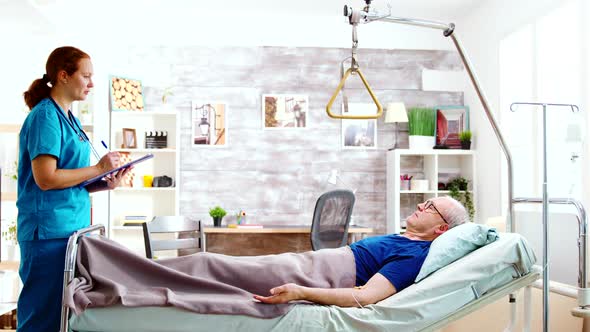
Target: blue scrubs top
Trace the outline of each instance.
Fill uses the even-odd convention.
[[[89,142],[82,139],[80,121],[74,117],[77,124],[72,124],[66,115],[50,98],[45,98],[33,108],[23,123],[19,138],[18,198],[17,197],[18,216],[17,221],[18,241],[32,241],[36,230],[40,239],[68,238],[73,232],[90,225],[90,199],[88,191],[83,187],[78,186],[62,189],[42,191],[34,181],[31,161],[41,154],[56,156],[58,169],[75,169],[89,166],[90,154]]]

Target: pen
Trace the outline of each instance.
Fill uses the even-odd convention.
[[[104,141],[105,140],[101,140],[101,142],[105,149],[107,149],[107,152],[109,150],[108,147]]]

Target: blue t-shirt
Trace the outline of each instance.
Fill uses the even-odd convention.
[[[355,257],[356,271],[356,285],[359,286],[365,285],[369,279],[377,273],[381,274],[391,282],[398,292],[413,284],[428,253],[432,241],[412,240],[396,234],[391,235],[379,236],[367,238],[351,244],[350,247]]]
[[[40,155],[51,155],[57,157],[57,169],[75,169],[89,166],[90,151],[89,142],[81,140],[78,127],[74,124],[70,125],[68,118],[61,110],[57,108],[49,98],[45,98],[34,107],[28,115],[23,124],[19,137],[18,197],[17,199],[18,215],[17,221],[18,241],[34,240],[34,231],[38,231],[38,239],[67,238],[75,231],[88,226],[90,222],[90,200],[88,191],[84,187],[77,186],[61,189],[43,191],[37,185],[33,177],[31,161]],[[79,126],[79,120],[74,118]]]

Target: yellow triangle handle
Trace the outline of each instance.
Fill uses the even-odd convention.
[[[326,111],[329,117],[337,119],[375,119],[379,118],[383,114],[383,110],[381,105],[374,94],[367,81],[359,68],[349,68],[345,73],[342,78],[335,91],[328,103],[326,107]],[[373,101],[377,107],[377,113],[373,115],[341,115],[335,114],[331,112],[331,108],[336,98],[344,85],[345,82],[348,77],[353,71],[358,73],[362,81]]]

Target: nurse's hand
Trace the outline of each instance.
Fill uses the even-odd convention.
[[[103,173],[107,171],[111,170],[119,166],[120,160],[120,154],[117,152],[109,152],[102,157],[98,163],[97,166],[100,170]]]
[[[130,166],[132,167],[125,168],[109,176],[105,177],[105,180],[107,184],[108,189],[113,190],[111,189],[115,189],[118,186],[120,182],[127,173],[134,167]]]

